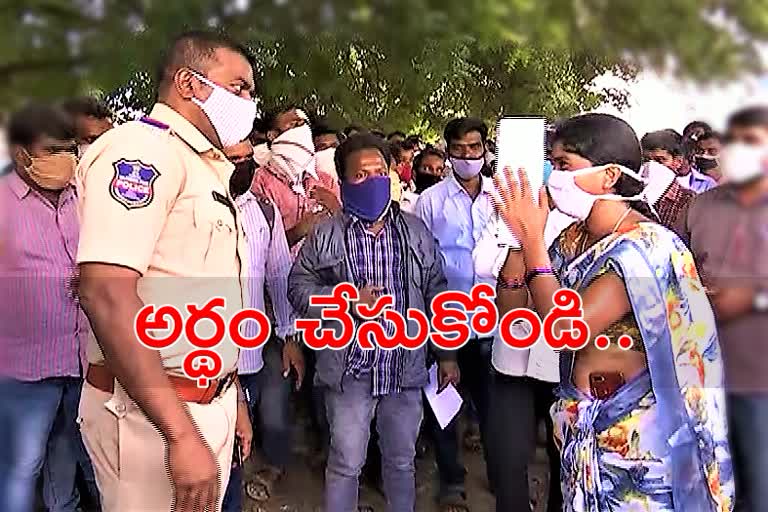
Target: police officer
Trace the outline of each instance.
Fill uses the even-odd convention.
[[[201,387],[190,376],[196,365],[184,360],[194,349],[185,329],[176,343],[159,351],[146,348],[138,341],[133,322],[141,308],[148,304],[176,306],[187,319],[186,303],[201,307],[214,296],[226,299],[225,320],[244,305],[241,269],[246,267],[242,228],[229,191],[229,180],[234,168],[220,150],[247,137],[255,117],[253,68],[245,50],[221,35],[188,32],[174,40],[165,59],[158,85],[158,101],[148,117],[119,126],[98,139],[90,148],[77,173],[82,228],[77,259],[80,267],[80,299],[95,332],[87,347],[89,366],[80,405],[80,424],[87,450],[93,461],[104,512],[215,511],[221,508],[222,490],[228,479],[236,436],[244,446],[250,444],[250,428],[245,407],[238,405],[237,363],[238,351],[227,337],[214,349],[222,359],[219,374]],[[201,322],[193,331],[202,338],[211,337],[213,322]]]

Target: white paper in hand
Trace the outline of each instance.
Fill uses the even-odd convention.
[[[429,369],[429,383],[423,390],[430,406],[441,428],[444,429],[460,411],[463,401],[461,396],[453,385],[449,384],[440,394],[437,394],[438,387],[437,368],[436,364]]]
[[[538,193],[543,185],[545,156],[545,136],[546,122],[545,118],[529,117],[506,117],[499,120],[496,133],[497,139],[496,173],[504,180],[504,169],[511,168],[515,177],[519,169],[524,169],[534,195],[534,200],[538,202]],[[504,222],[499,222],[498,244],[504,246],[519,247],[519,243]]]

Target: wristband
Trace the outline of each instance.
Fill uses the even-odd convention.
[[[538,267],[532,269],[526,273],[525,284],[529,287],[531,282],[535,277],[543,275],[550,275],[554,276],[555,274],[553,267]]]
[[[514,277],[510,279],[506,279],[500,276],[497,281],[497,285],[499,289],[512,290],[518,290],[526,287],[526,282],[525,284],[524,278],[518,277]]]

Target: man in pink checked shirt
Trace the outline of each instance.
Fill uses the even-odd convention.
[[[82,445],[76,422],[84,367],[82,347],[90,326],[76,299],[73,283],[79,229],[74,187],[71,183],[76,163],[75,130],[70,118],[62,111],[43,105],[32,105],[18,112],[11,120],[8,131],[13,170],[0,180],[0,247],[0,304],[0,392],[0,511],[24,512],[33,511],[35,483],[42,470],[44,477],[44,501],[49,511],[72,512],[79,509],[79,498],[74,484],[78,462],[86,476],[92,496],[98,496],[90,463]]]

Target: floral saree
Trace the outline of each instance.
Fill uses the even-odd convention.
[[[630,231],[605,237],[577,258],[567,259],[559,241],[549,250],[562,286],[582,291],[597,277],[607,271],[614,271],[624,282],[641,339],[633,342],[643,344],[648,366],[647,370],[624,385],[605,400],[594,399],[573,386],[572,373],[575,353],[568,351],[561,352],[559,398],[552,409],[556,441],[561,450],[564,512],[629,512],[708,511],[727,512],[733,509],[734,482],[728,444],[721,355],[713,314],[690,252],[676,235],[655,223],[642,223]]]

